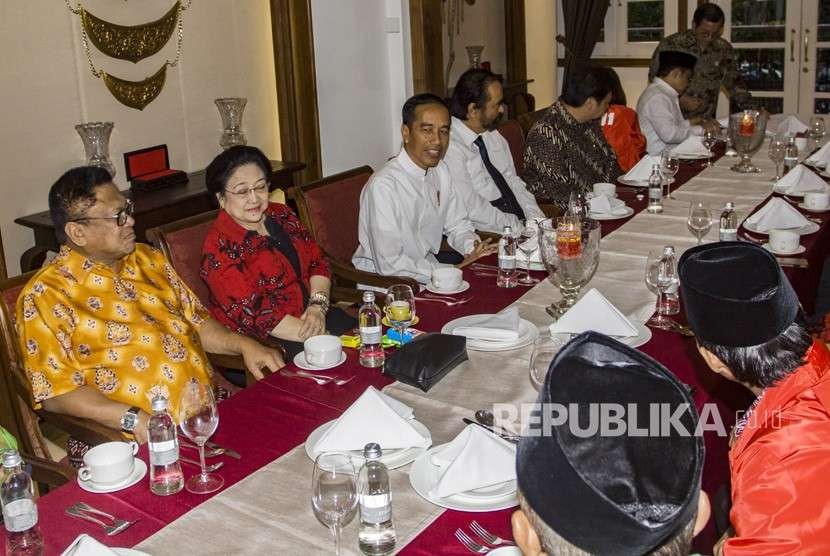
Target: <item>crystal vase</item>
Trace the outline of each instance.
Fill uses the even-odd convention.
[[[473,69],[479,68],[483,51],[485,47],[483,46],[474,45],[472,46],[465,46],[466,49],[470,66]]]
[[[116,174],[116,170],[109,156],[109,143],[110,137],[114,124],[111,122],[89,122],[76,125],[75,128],[79,134],[84,144],[87,165],[101,167],[107,170],[113,178]]]
[[[244,134],[241,129],[241,125],[244,109],[247,102],[247,98],[219,98],[214,100],[220,114],[224,128],[219,141],[220,146],[224,149],[237,145],[246,145],[247,141]]]
[[[729,116],[729,134],[734,148],[741,158],[739,163],[731,167],[731,170],[740,173],[757,173],[762,170],[751,164],[751,158],[761,147],[764,141],[767,118],[767,114],[754,110],[746,110]]]

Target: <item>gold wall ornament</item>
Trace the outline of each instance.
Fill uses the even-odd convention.
[[[160,51],[171,37],[180,16],[180,2],[176,1],[169,11],[156,21],[134,26],[123,26],[100,19],[79,5],[81,21],[89,40],[103,53],[113,58],[128,60],[135,63]]]
[[[111,93],[118,101],[127,106],[135,109],[142,110],[159,95],[164,85],[166,77],[167,62],[161,66],[161,67],[155,74],[141,81],[130,81],[113,76],[103,71],[99,71],[106,86]]]

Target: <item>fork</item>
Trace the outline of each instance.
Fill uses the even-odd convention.
[[[449,307],[452,306],[464,304],[468,302],[472,299],[471,297],[463,298],[459,300],[447,300],[438,298],[422,297],[415,297],[416,300],[426,302],[435,302],[442,303]]]
[[[218,462],[210,465],[206,465],[205,472],[209,473],[213,472],[223,467],[225,463],[223,460]],[[181,462],[196,466],[201,468],[201,464],[194,460],[180,456],[179,459]]]
[[[220,447],[221,448],[205,449],[205,458],[215,457],[224,454],[226,450]],[[180,447],[198,450],[198,446],[195,445],[186,441],[180,437],[179,442]]]
[[[489,553],[490,549],[476,542],[459,527],[455,532],[455,536],[463,546],[471,552],[479,554],[484,554]]]
[[[295,378],[303,378],[314,381],[319,385],[325,385],[333,382],[336,386],[341,386],[353,380],[355,377],[353,376],[347,379],[342,379],[328,376],[324,378],[317,375],[307,374],[302,371],[292,371],[285,369],[280,369],[280,372],[285,376]]]
[[[355,378],[354,376],[350,377],[346,379],[335,376],[325,375],[320,375],[316,374],[303,370],[299,370],[295,372],[300,376],[312,377],[324,380],[335,383],[337,386],[341,386],[349,382]]]
[[[132,521],[122,520],[104,512],[95,509],[83,503],[78,503],[67,508],[64,512],[68,515],[100,525],[108,536],[113,536],[123,531],[138,521],[136,520]],[[89,515],[89,513],[94,513],[111,520],[113,525],[109,525],[103,521]]]
[[[508,545],[515,546],[514,542],[502,538],[487,531],[484,527],[477,523],[474,519],[470,524],[472,531],[488,544],[497,546],[500,545]]]

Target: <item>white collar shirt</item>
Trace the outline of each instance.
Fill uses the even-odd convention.
[[[491,201],[501,198],[501,192],[485,166],[477,145],[474,144],[479,135],[458,118],[452,116],[450,143],[444,161],[449,168],[452,179],[452,186],[465,205],[469,218],[476,230],[501,233],[505,226],[511,226],[514,230],[518,228],[519,220],[515,215],[503,212],[492,205]],[[481,134],[491,162],[502,175],[515,196],[527,219],[544,218],[544,214],[539,207],[533,195],[527,191],[526,184],[517,174],[509,146],[505,138],[497,131],[486,131]]]
[[[423,283],[429,283],[433,269],[443,266],[434,256],[439,252],[443,234],[452,248],[464,255],[472,252],[478,239],[462,203],[451,187],[449,170],[442,161],[437,167],[424,171],[413,162],[403,148],[399,154],[374,173],[361,193],[359,221],[359,245],[351,261],[357,269],[379,274],[411,277]]]
[[[659,155],[664,149],[676,146],[691,135],[703,135],[701,126],[693,125],[683,117],[679,103],[679,96],[676,90],[659,77],[655,77],[652,82],[641,95],[637,104],[637,111],[641,129],[647,141],[647,152],[651,155]]]

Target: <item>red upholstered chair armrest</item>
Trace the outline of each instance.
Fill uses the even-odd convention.
[[[336,277],[342,278],[351,282],[385,288],[395,284],[406,284],[413,288],[413,291],[418,291],[419,285],[417,281],[409,277],[395,276],[384,276],[377,274],[359,270],[350,265],[346,265],[335,260],[330,260],[332,270]]]
[[[125,438],[121,431],[106,426],[92,420],[51,412],[41,409],[36,412],[40,418],[64,431],[76,439],[92,446],[103,443],[113,441],[123,441]]]
[[[76,470],[70,466],[34,456],[22,452],[21,457],[32,466],[32,479],[37,483],[51,487],[57,487],[75,479],[77,475]],[[42,490],[38,493],[42,496],[46,492]]]

